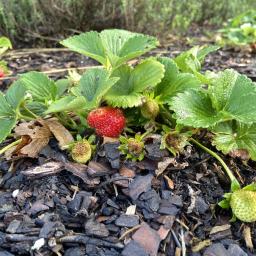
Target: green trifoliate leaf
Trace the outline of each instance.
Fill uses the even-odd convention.
[[[14,82],[7,91],[5,96],[6,100],[13,109],[15,110],[19,107],[21,103],[24,99],[25,93],[26,93],[26,89],[19,80],[15,82]]]
[[[12,47],[12,45],[10,41],[7,37],[0,37],[0,55],[2,54],[9,49],[13,48]]]
[[[156,59],[165,66],[165,72],[164,77],[160,83],[157,86],[155,90],[155,96],[159,95],[159,100],[163,102],[164,103],[170,103],[170,100],[179,93],[184,91],[190,88],[199,88],[201,84],[199,80],[192,74],[185,73],[181,73],[178,69],[177,65],[172,59],[165,57],[161,57]]]
[[[12,107],[11,106],[7,101],[5,97],[1,91],[0,93],[0,128],[1,126],[0,133],[0,142],[2,142],[10,133],[13,127],[15,126],[16,122],[16,114]]]
[[[26,103],[26,108],[27,108],[36,115],[41,117],[45,115],[45,111],[47,110],[47,106],[44,104],[40,102],[32,101],[34,102],[30,102]],[[24,112],[26,112],[25,109]]]
[[[73,111],[77,110],[78,111],[84,109],[87,105],[87,103],[86,99],[82,96],[75,96],[69,95],[53,102],[45,112],[45,114],[55,113],[59,112],[68,111]]]
[[[215,77],[211,77],[211,84],[209,85],[209,89],[194,91],[196,90],[190,90],[175,97],[171,105],[171,109],[175,111],[179,123],[190,126],[205,128],[216,125],[215,124],[229,120],[235,120],[244,123],[256,122],[256,91],[254,83],[248,78],[240,74],[233,70],[226,70],[221,72]]]
[[[102,41],[100,37],[98,32],[94,31],[84,33],[76,36],[70,37],[60,42],[63,45],[74,51],[90,57],[96,60],[100,63],[106,66],[107,62],[105,55],[105,50],[103,46]]]
[[[210,53],[215,51],[220,48],[219,47],[219,46],[210,45],[212,46],[203,45],[205,46],[196,46],[192,48],[187,51],[183,52],[174,59],[179,68],[182,72],[191,73],[195,75],[202,83],[208,83],[207,79],[204,75],[200,73],[205,57]]]
[[[200,71],[201,69],[201,65],[204,61],[205,57],[210,53],[215,51],[219,49],[219,46],[212,45],[210,46],[205,45],[203,46],[196,46],[192,48],[187,51],[183,52],[174,59],[180,70],[184,72],[189,72]]]
[[[149,51],[157,46],[158,42],[154,37],[147,36],[142,34],[134,33],[128,31],[115,29],[111,29],[109,30],[105,30],[100,33],[94,31],[81,34],[82,35],[74,36],[62,41],[61,44],[75,51],[90,57],[96,60],[105,66],[111,65],[113,67],[117,67],[129,60],[139,56]]]
[[[179,94],[172,100],[170,108],[174,111],[177,119],[177,123],[193,127],[201,127],[206,128],[215,125],[221,118],[216,110],[212,106],[211,100],[207,94],[202,90],[198,91],[192,90],[187,91]]]
[[[13,108],[11,106],[7,101],[6,98],[2,92],[0,92],[0,118],[4,118],[15,117],[15,112]]]
[[[100,69],[92,69],[84,73],[80,80],[80,81],[78,86],[73,88],[72,91],[76,96],[83,96],[87,103],[83,106],[79,106],[85,109],[91,109],[97,107],[100,103],[103,97],[119,79],[119,78],[114,76],[110,78],[110,74],[106,70]]]
[[[60,97],[67,91],[70,86],[71,88],[71,81],[68,79],[61,79],[56,81],[57,92],[57,96]]]
[[[256,103],[255,105],[256,97],[256,92],[255,85],[250,79],[243,75],[242,75],[235,71],[230,69],[219,73],[216,79],[212,80],[212,84],[209,88],[209,94],[212,100],[213,105],[217,111],[221,111],[231,118],[238,120],[242,122],[256,122]]]
[[[100,103],[103,97],[112,86],[117,82],[119,78],[115,77],[110,77],[109,73],[105,70],[101,69],[91,69],[84,73],[79,82],[78,86],[71,88],[73,95],[69,95],[62,98],[52,103],[46,112],[47,113],[51,113],[65,111],[72,111],[89,110],[97,107]]]
[[[2,142],[11,132],[11,131],[14,127],[16,123],[16,119],[14,118],[0,118],[0,127],[1,125],[0,134],[0,142]]]
[[[227,99],[225,107],[223,108],[223,112],[228,113],[229,113],[232,118],[245,123],[252,122],[256,122],[256,90],[255,86],[256,84],[251,81],[250,79],[243,75],[238,74],[236,80],[232,83],[233,85],[231,90],[230,91],[230,95]],[[228,70],[227,70],[226,72],[232,72]]]
[[[22,75],[20,80],[25,87],[32,96],[34,100],[48,104],[48,101],[53,101],[56,99],[57,93],[57,88],[55,82],[47,77],[45,74],[38,72],[32,71]]]
[[[127,65],[124,65],[120,67],[113,72],[113,76],[120,77],[119,81],[111,88],[105,97],[109,104],[113,106],[118,107],[126,108],[131,107],[138,106],[142,104],[143,94],[148,90],[155,87],[161,80],[164,75],[164,66],[157,61],[152,59],[148,59],[137,65],[134,69]]]
[[[240,150],[246,150],[249,154],[252,160],[256,160],[256,124],[245,124],[233,121],[235,122],[227,122],[218,124],[213,130],[215,135],[212,143],[216,146],[216,148],[226,154]]]

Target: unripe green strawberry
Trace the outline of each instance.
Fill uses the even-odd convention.
[[[133,138],[130,138],[128,141],[128,149],[129,153],[135,156],[138,156],[143,152],[144,148],[144,143],[141,141],[139,141]]]
[[[233,214],[240,220],[246,222],[252,222],[256,221],[256,192],[254,191],[242,190],[238,190],[234,192],[231,194],[230,205],[232,209]]]
[[[155,99],[147,98],[145,104],[144,102],[142,106],[141,107],[141,112],[143,116],[144,117],[148,119],[155,119],[159,112],[159,106],[156,100]]]
[[[72,159],[79,163],[83,163],[83,164],[90,160],[92,153],[92,151],[90,143],[85,139],[78,141],[73,145],[71,152]]]

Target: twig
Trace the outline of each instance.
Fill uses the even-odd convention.
[[[123,233],[121,237],[120,236],[119,240],[122,240],[128,235],[132,232],[136,230],[141,227],[141,225],[137,225],[133,227],[134,228],[129,229]]]
[[[72,68],[55,69],[47,71],[38,71],[38,72],[46,74],[55,74],[65,72],[71,70],[84,70],[96,68],[102,68],[102,66],[100,65],[96,65],[92,66],[87,66]],[[8,80],[12,79],[16,79],[18,77],[16,76],[10,76],[6,77],[0,78],[0,81]],[[21,74],[23,73],[19,74],[17,75],[23,75]]]
[[[36,54],[40,53],[63,52],[72,52],[67,48],[25,48],[23,49],[17,50],[13,50],[4,54],[4,57],[11,57],[13,58],[17,56],[17,57],[25,55],[28,55],[36,53]]]
[[[96,187],[96,189],[98,189],[110,183],[121,180],[131,180],[131,178],[125,177],[115,177],[113,178],[112,178],[106,181],[101,183],[101,184]]]

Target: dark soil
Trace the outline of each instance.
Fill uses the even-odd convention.
[[[220,208],[217,204],[221,199],[224,192],[229,192],[229,183],[218,162],[210,156],[192,145],[187,147],[183,155],[175,158],[167,151],[159,149],[160,139],[159,134],[147,139],[146,148],[146,156],[143,161],[137,163],[125,160],[118,150],[119,142],[109,142],[102,144],[100,139],[93,159],[86,165],[74,164],[65,152],[59,150],[55,140],[51,140],[50,144],[41,153],[38,159],[17,159],[13,161],[7,161],[2,158],[0,162],[0,256],[19,255],[55,255],[76,256],[80,255],[97,256],[109,256],[126,255],[133,256],[160,255],[177,256],[181,255],[206,256],[256,255],[256,228],[254,224],[244,224],[239,221],[230,224],[231,212]],[[3,80],[3,88],[19,74],[31,70],[49,71],[56,69],[96,65],[98,64],[80,55],[64,51],[38,53],[33,53],[6,57],[13,72],[11,79]],[[206,60],[205,68],[213,70],[218,70],[226,68],[233,68],[256,80],[255,55],[226,50],[210,55]],[[255,163],[251,162],[246,166],[238,160],[222,156],[235,173],[242,184],[248,184],[255,180]],[[170,47],[166,50],[162,50],[152,53],[170,56],[176,55],[181,49]],[[54,72],[50,74],[53,78],[63,77],[67,72]]]

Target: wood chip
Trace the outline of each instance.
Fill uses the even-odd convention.
[[[174,189],[174,183],[171,178],[170,178],[166,175],[164,175],[164,177],[167,183],[169,189]]]
[[[245,225],[243,231],[243,235],[247,248],[249,248],[252,252],[254,248],[252,240],[251,232],[251,228],[249,226]]]
[[[231,225],[229,224],[224,224],[226,225],[217,226],[213,227],[210,232],[210,235],[220,232],[227,230],[231,228]]]

